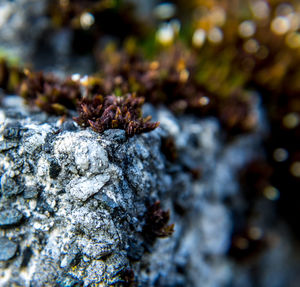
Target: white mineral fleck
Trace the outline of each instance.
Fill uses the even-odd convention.
[[[96,175],[95,177],[86,179],[87,178],[78,178],[71,181],[66,187],[66,191],[69,192],[72,197],[77,200],[85,201],[90,197],[101,190],[102,187],[107,183],[110,178],[111,177],[107,174]]]

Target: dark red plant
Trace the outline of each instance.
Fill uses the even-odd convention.
[[[146,213],[146,220],[145,225],[143,229],[143,234],[148,241],[153,242],[157,237],[162,238],[171,236],[174,231],[174,224],[168,224],[170,217],[170,213],[168,209],[168,211],[164,211],[161,207],[160,205],[160,201],[156,201],[153,205],[149,206],[148,209]]]
[[[95,96],[91,99],[86,98],[82,100],[78,107],[79,117],[73,119],[81,126],[84,127],[90,127],[95,131],[100,133],[108,129],[123,129],[129,137],[154,130],[159,124],[158,122],[150,123],[151,117],[143,118],[141,109],[144,102],[144,99],[133,94],[129,94],[125,96],[119,97],[112,95],[104,97],[99,95]]]
[[[26,72],[26,77],[23,81],[20,87],[20,95],[25,99],[27,103],[38,106],[41,109],[51,114],[63,115],[68,114],[68,110],[75,110],[77,105],[78,101],[81,97],[80,85],[68,78],[64,80],[60,80],[52,75],[46,75],[41,72],[36,73]]]

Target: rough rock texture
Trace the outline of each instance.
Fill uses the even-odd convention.
[[[232,225],[230,208],[223,201],[237,192],[239,187],[236,178],[238,170],[259,151],[259,134],[244,136],[233,142],[225,144],[217,119],[212,118],[203,120],[187,117],[177,119],[164,109],[155,110],[150,107],[146,107],[161,124],[159,128],[152,132],[127,139],[123,130],[109,130],[100,135],[88,129],[82,130],[70,120],[63,123],[57,118],[37,112],[28,112],[17,97],[7,97],[4,102],[5,109],[0,114],[1,151],[0,158],[1,186],[0,217],[0,286],[96,286],[127,285],[133,269],[138,286],[225,286],[233,280],[233,270],[225,255],[229,247]],[[162,209],[171,211],[170,223],[175,223],[175,231],[170,238],[150,240],[144,229],[146,209],[157,200],[161,201]],[[170,141],[176,147],[172,158]]]
[[[201,120],[191,116],[175,118],[170,112],[162,108],[156,110],[148,105],[145,110],[161,123],[160,128],[150,133],[127,139],[123,131],[112,130],[99,135],[89,130],[81,130],[70,119],[63,123],[57,118],[35,111],[29,112],[17,97],[7,97],[4,101],[4,107],[0,112],[0,287],[23,286],[136,286],[172,286],[299,287],[300,277],[300,254],[299,243],[295,242],[286,223],[282,222],[276,211],[274,203],[264,197],[251,203],[255,215],[251,226],[257,227],[268,243],[267,249],[258,256],[255,249],[250,256],[236,264],[228,255],[232,232],[238,221],[245,222],[249,202],[244,196],[238,181],[238,172],[246,163],[260,154],[261,128],[253,134],[238,137],[231,141],[227,141],[217,119],[209,118]],[[30,62],[35,68],[60,73],[92,73],[95,61],[90,57],[72,55],[73,30],[64,28],[56,30],[51,27],[51,19],[46,16],[46,7],[52,0],[0,0],[0,54],[4,53],[23,62]],[[170,238],[152,240],[154,235],[145,234],[146,212],[159,199],[164,210],[170,209],[170,223],[175,223],[175,232]],[[157,1],[143,0],[130,0],[138,5],[138,14],[152,17],[152,8]],[[134,283],[130,282],[135,273]]]

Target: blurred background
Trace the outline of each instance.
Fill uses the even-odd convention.
[[[19,80],[21,66],[53,73],[60,77],[82,75],[94,75],[101,78],[99,85],[103,93],[119,93],[136,92],[154,105],[166,105],[175,115],[192,114],[198,117],[213,116],[219,118],[226,141],[233,141],[237,136],[261,130],[262,153],[244,167],[240,174],[241,193],[235,203],[228,197],[228,204],[232,205],[233,232],[228,255],[237,269],[234,286],[300,286],[300,184],[300,1],[266,0],[184,0],[171,1],[136,0],[0,0],[0,86],[8,93],[13,93]]]

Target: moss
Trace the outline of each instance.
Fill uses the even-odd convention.
[[[0,57],[0,88],[4,90],[7,93],[15,93],[17,90],[24,75],[23,71],[16,66],[18,65],[9,63],[10,62],[5,59]]]
[[[152,243],[154,242],[156,238],[163,238],[171,236],[174,231],[174,224],[168,224],[170,217],[170,213],[169,211],[165,211],[161,208],[160,204],[160,200],[154,203],[154,204],[149,206],[145,215],[145,224],[143,230],[143,235],[148,243]]]
[[[120,275],[121,279],[122,286],[127,287],[137,287],[138,285],[135,278],[134,272],[133,270],[128,268],[128,269],[123,270]]]
[[[173,137],[169,136],[170,137],[162,138],[161,146],[161,150],[164,155],[165,155],[166,159],[170,161],[171,162],[175,162],[178,158],[178,153],[175,141]]]
[[[142,118],[142,107],[144,103],[144,98],[136,96],[134,93],[125,95],[116,87],[118,91],[118,95],[111,95],[101,96],[101,92],[104,91],[105,84],[101,78],[96,76],[88,78],[86,83],[82,85],[77,81],[67,78],[62,80],[50,74],[45,74],[41,72],[33,72],[26,70],[22,74],[18,68],[10,68],[5,60],[0,60],[0,87],[7,91],[10,87],[14,92],[18,92],[28,105],[37,107],[50,114],[61,115],[69,115],[71,111],[78,111],[79,116],[73,119],[82,127],[90,127],[95,131],[100,133],[108,129],[125,129],[127,136],[153,131],[160,123],[150,123],[151,117]]]
[[[157,127],[159,123],[150,123],[151,117],[143,118],[141,108],[144,102],[143,98],[138,97],[134,94],[129,94],[129,95],[118,97],[114,95],[104,97],[99,95],[93,96],[93,99],[83,99],[79,105],[79,117],[73,119],[81,126],[86,127],[90,127],[97,132],[102,132],[107,129],[124,129],[127,135],[131,137],[133,135],[151,131]]]
[[[60,115],[68,114],[69,110],[75,110],[77,102],[81,97],[81,93],[79,83],[75,82],[70,79],[60,80],[52,75],[46,75],[41,72],[35,73],[27,71],[26,76],[20,86],[19,92],[21,97],[23,97],[28,104],[34,105],[38,106],[41,110],[45,111],[51,114],[55,114]]]
[[[163,104],[167,106],[176,114],[192,113],[200,117],[212,115],[218,117],[226,130],[230,133],[234,134],[248,132],[254,130],[257,124],[256,116],[253,112],[253,106],[256,102],[244,88],[245,82],[243,74],[237,72],[229,73],[231,61],[231,55],[227,61],[223,59],[214,63],[211,55],[209,60],[200,62],[196,53],[185,46],[181,44],[177,44],[167,50],[163,51],[156,56],[154,60],[148,60],[144,58],[138,49],[135,54],[129,54],[125,48],[121,51],[116,50],[114,47],[110,46],[102,52],[99,58],[103,73],[100,73],[102,77],[102,84],[97,86],[99,92],[109,94],[114,92],[125,93],[136,92],[147,101],[155,105]]]

